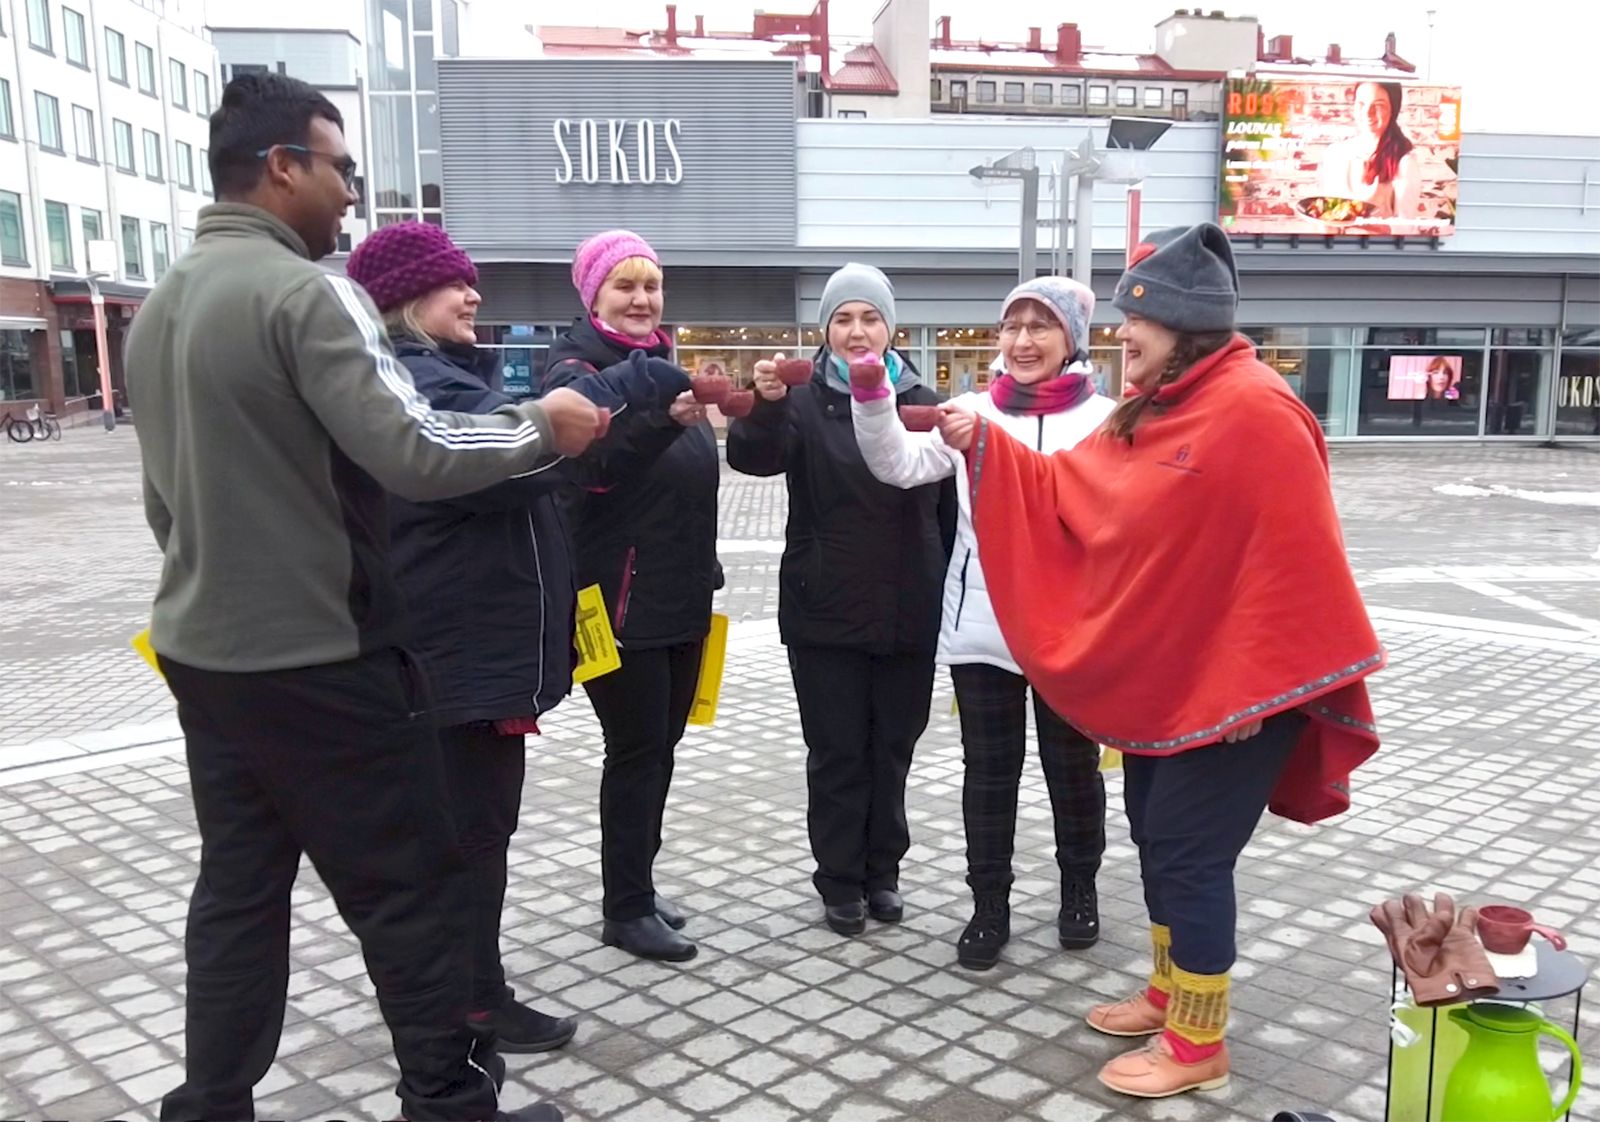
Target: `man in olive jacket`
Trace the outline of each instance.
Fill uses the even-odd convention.
[[[385,489],[420,501],[470,493],[588,446],[600,421],[597,409],[574,392],[475,416],[431,411],[391,352],[374,307],[356,285],[313,264],[334,248],[355,175],[336,108],[309,86],[278,74],[235,78],[211,120],[210,160],[219,203],[201,212],[195,243],[146,300],[130,332],[126,363],[141,452],[146,516],[164,556],[151,639],[178,704],[203,851],[187,924],[187,1080],[162,1101],[162,1120],[253,1118],[253,1088],[272,1063],[283,1025],[289,964],[290,893],[302,853],[308,855],[361,945],[402,1072],[398,1092],[407,1119],[560,1118],[554,1106],[497,1116],[503,1063],[466,1025],[469,965],[459,925],[460,868],[423,681],[405,651],[405,615],[389,566]]]

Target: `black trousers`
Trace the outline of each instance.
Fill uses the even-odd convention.
[[[847,649],[790,646],[788,653],[808,756],[808,829],[817,868],[812,881],[826,904],[856,902],[868,891],[898,888],[899,865],[910,844],[905,809],[905,786],[915,744],[928,722],[933,682],[933,654],[878,656]]]
[[[1250,839],[1307,719],[1297,711],[1270,717],[1255,737],[1234,743],[1218,743],[1163,757],[1125,755],[1125,796],[1131,836],[1139,852],[1146,902],[1152,921],[1169,926],[1172,933],[1171,960],[1193,974],[1219,974],[1230,970],[1235,960],[1236,901],[1233,874],[1238,857]]]
[[[1024,676],[983,663],[951,666],[961,728],[964,760],[963,809],[967,843],[968,883],[975,895],[1007,893],[1013,882],[1012,863],[1019,788],[1026,750],[1026,709],[1029,685]],[[1063,879],[1095,879],[1105,848],[1106,795],[1097,745],[1064,721],[1034,692],[1033,701],[1041,764],[1053,810],[1057,863]]]
[[[652,864],[660,849],[664,810],[673,771],[675,745],[681,740],[696,692],[703,640],[663,648],[623,650],[620,669],[584,684],[604,732],[605,758],[600,790],[604,916],[611,920],[639,919],[655,912]]]
[[[500,734],[488,722],[442,728],[440,734],[445,778],[459,846],[466,869],[468,945],[471,961],[470,1005],[474,1012],[493,1011],[512,997],[502,966],[499,939],[508,874],[508,844],[517,827],[525,774],[525,737]]]
[[[388,650],[343,663],[277,672],[220,674],[161,660],[187,741],[187,757],[202,849],[187,925],[186,1080],[161,1103],[163,1121],[252,1119],[254,1086],[270,1068],[283,1026],[289,965],[290,894],[302,854],[308,855],[362,949],[402,1074],[397,1090],[407,1119],[455,1121],[492,1118],[496,1108],[492,1058],[467,1030],[468,963],[463,932],[461,861],[446,800],[438,740],[425,711],[424,687],[413,663],[398,651]]]

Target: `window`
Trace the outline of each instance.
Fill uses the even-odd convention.
[[[193,149],[190,145],[179,140],[175,145],[175,168],[179,186],[188,190],[195,190]]]
[[[102,227],[103,217],[100,211],[87,208],[81,208],[81,223],[87,256],[89,244],[103,239],[103,231]]]
[[[1102,107],[1109,105],[1109,87],[1102,85],[1090,85],[1089,91],[1088,105]]]
[[[42,51],[53,53],[53,46],[49,6],[48,0],[27,0],[26,6],[29,41],[33,47]]]
[[[150,226],[150,234],[152,254],[152,279],[158,281],[162,278],[169,266],[171,252],[167,225],[151,221]]]
[[[146,178],[159,182],[163,180],[163,172],[162,145],[160,136],[156,133],[145,129],[143,133],[144,147],[145,171]]]
[[[964,80],[952,80],[950,85],[951,89],[951,100],[965,101],[968,97],[968,83]]]
[[[1177,89],[1172,92],[1172,105],[1175,110],[1187,108],[1189,94],[1187,90],[1183,89]]]
[[[10,81],[0,77],[0,138],[15,140],[16,136],[13,117]]]
[[[1164,103],[1164,90],[1158,87],[1146,87],[1143,92],[1143,107],[1148,108],[1161,108]]]
[[[157,96],[155,57],[153,50],[147,45],[136,42],[135,46],[138,86],[141,92],[153,97]]]
[[[1129,86],[1125,87],[1119,86],[1115,92],[1115,102],[1118,107],[1131,107],[1136,105],[1137,91],[1134,87]]]
[[[0,264],[23,266],[29,265],[27,254],[21,199],[18,194],[7,191],[0,191]]]
[[[1074,84],[1062,85],[1061,96],[1061,105],[1076,106],[1082,104],[1083,92],[1081,86]]]
[[[1356,432],[1360,435],[1478,435],[1480,402],[1484,377],[1484,332],[1480,329],[1440,328],[1374,328],[1366,331],[1365,348],[1358,351],[1359,407]]]
[[[0,400],[25,400],[37,397],[33,374],[36,352],[32,340],[44,336],[30,331],[5,329],[0,331]]]
[[[943,80],[936,78],[930,79],[930,100],[935,103],[943,101]]]
[[[840,109],[835,112],[836,118],[845,119],[864,119],[867,115],[866,111],[862,110]]]
[[[178,251],[180,256],[192,247],[196,231],[192,228],[180,228]],[[348,251],[349,235],[341,233],[339,237],[339,243],[345,246],[345,251]]]
[[[1582,436],[1600,436],[1600,348],[1563,348],[1558,381],[1555,432],[1559,435]],[[1591,331],[1588,336],[1592,343],[1595,334]]]
[[[98,162],[97,140],[94,117],[92,111],[82,106],[74,105],[73,110],[76,150],[78,157],[84,161]]]
[[[199,154],[199,173],[201,190],[208,197],[212,197],[214,193],[209,162],[209,154],[207,150],[201,150]],[[357,206],[357,217],[365,217],[361,202]]]
[[[123,217],[121,223],[125,275],[132,279],[143,279],[144,273],[140,224],[137,218]]]
[[[169,59],[169,93],[174,107],[187,110],[188,84],[187,71],[183,63],[175,59]]]
[[[89,61],[86,24],[83,16],[75,10],[63,7],[62,12],[65,37],[65,51],[68,62],[84,69],[89,69]]]
[[[36,91],[36,113],[38,124],[38,142],[41,148],[58,153],[64,153],[58,102],[55,97]]]
[[[45,207],[50,265],[53,270],[69,272],[73,270],[73,257],[69,207],[63,203],[46,200]]]
[[[977,85],[977,102],[987,104],[996,103],[996,85],[994,81],[978,80]]]
[[[133,131],[131,125],[124,121],[113,119],[113,126],[115,163],[118,170],[131,174],[137,174],[134,151]]]
[[[1005,104],[1023,104],[1025,99],[1025,84],[1021,82],[1006,82],[1004,86],[1003,95]]]
[[[1053,86],[1049,83],[1034,83],[1032,94],[1034,104],[1041,105],[1051,105],[1053,97]]]
[[[210,83],[208,74],[196,70],[194,73],[195,111],[202,116],[209,116],[212,111]]]
[[[108,76],[114,81],[124,85],[128,84],[126,65],[126,44],[124,36],[119,32],[108,27],[105,31],[105,65]]]

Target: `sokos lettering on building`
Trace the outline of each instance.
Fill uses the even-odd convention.
[[[561,163],[555,174],[556,183],[564,185],[577,181],[587,184],[680,184],[684,177],[684,167],[677,143],[682,131],[679,119],[662,120],[609,118],[604,120],[586,119],[557,119],[552,122],[552,135]],[[577,163],[572,159],[575,142]]]

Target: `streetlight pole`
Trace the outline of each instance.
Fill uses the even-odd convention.
[[[99,287],[100,273],[88,273],[87,278],[94,319],[99,376],[103,409],[103,421],[105,430],[109,432],[116,428],[110,360],[107,338],[107,325],[104,296]]]

